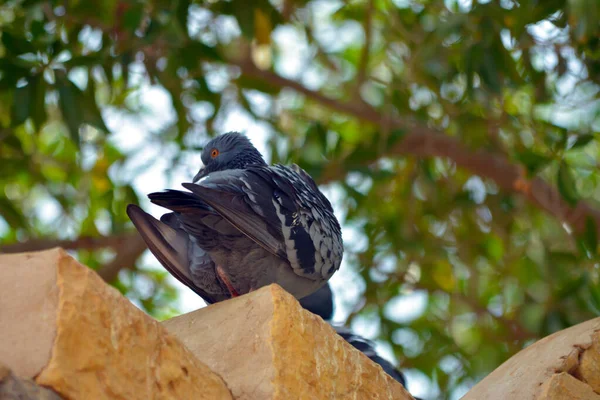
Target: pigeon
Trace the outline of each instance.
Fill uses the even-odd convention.
[[[333,300],[333,294],[331,290],[330,285],[327,283],[314,293],[300,300],[301,306],[307,310],[319,316],[331,324],[338,334],[347,342],[365,355],[374,362],[380,365],[385,372],[394,379],[406,387],[406,381],[403,373],[393,366],[393,364],[378,355],[375,350],[374,344],[367,339],[353,333],[350,329],[340,326],[336,326],[330,323],[333,316],[334,307]]]
[[[339,269],[344,251],[340,225],[329,202],[309,175],[297,165],[285,166],[280,164],[269,166],[247,137],[237,132],[229,132],[216,137],[207,143],[201,154],[203,166],[190,183],[181,184],[187,191],[169,189],[147,195],[151,202],[171,211],[165,214],[158,220],[135,205],[128,205],[127,214],[152,253],[171,274],[210,304],[241,295],[275,282],[298,299],[314,293]]]

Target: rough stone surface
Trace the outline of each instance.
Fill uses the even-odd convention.
[[[552,375],[548,381],[542,385],[541,390],[538,400],[600,400],[600,395],[596,394],[590,386],[578,380],[571,375],[565,372]]]
[[[333,329],[319,317],[304,310],[294,298],[277,285],[271,285],[245,295],[162,322],[174,334],[202,361],[224,378],[236,399],[286,399],[413,399],[401,385],[383,372],[381,368],[338,336]]]
[[[53,391],[49,389],[39,386],[29,379],[18,378],[4,365],[0,364],[0,399],[5,400],[62,400],[64,399]]]
[[[0,255],[0,269],[3,279],[0,305],[10,304],[10,313],[0,313],[0,326],[7,326],[9,341],[0,341],[0,355],[5,363],[21,376],[35,377],[36,383],[52,388],[66,399],[231,399],[231,395],[222,379],[196,358],[173,336],[156,321],[139,310],[117,291],[104,283],[96,273],[80,264],[60,248],[47,251],[15,255]],[[32,324],[28,331],[21,318]],[[43,320],[48,326],[42,327],[38,320]],[[32,293],[40,288],[44,289],[43,293]],[[7,276],[14,281],[7,282]]]
[[[592,336],[600,327],[600,318],[596,318],[553,334],[531,345],[518,353],[504,363],[476,385],[464,396],[463,400],[519,399],[528,400],[539,399],[542,394],[539,390],[545,390],[545,396],[549,396],[575,386],[571,380],[575,380],[591,390],[589,386],[568,374],[572,379],[554,376],[563,372],[576,374],[587,351],[593,351],[590,346],[592,342]],[[590,363],[585,365],[581,374],[585,375],[586,371],[593,371],[594,360],[590,355]],[[552,378],[553,386],[547,386]],[[549,399],[555,397],[543,397]]]
[[[600,393],[600,331],[597,331],[593,334],[591,346],[583,351],[580,357],[579,365],[576,371],[576,376],[588,384],[596,393]]]
[[[56,267],[51,264],[55,262],[57,254],[32,253],[0,255],[0,326],[2,326],[2,339],[0,343],[0,361],[10,366],[13,372],[18,376],[31,378],[39,373],[49,358],[55,336],[55,326],[58,297],[58,288],[56,284]]]

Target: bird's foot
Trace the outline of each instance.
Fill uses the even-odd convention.
[[[219,266],[216,267],[216,272],[219,278],[225,285],[229,291],[232,298],[237,296],[238,298],[239,294],[233,286],[231,282],[223,269]]]

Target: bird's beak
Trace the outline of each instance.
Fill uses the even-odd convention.
[[[196,183],[201,179],[207,175],[206,168],[204,167],[202,167],[194,177],[193,179],[193,183]]]

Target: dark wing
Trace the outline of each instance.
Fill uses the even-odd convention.
[[[174,211],[179,225],[189,234],[200,242],[205,249],[209,250],[219,245],[219,235],[239,235],[241,233],[212,208],[193,193],[175,190],[167,190],[162,192],[157,192],[149,194],[148,196],[152,203],[168,209]]]
[[[208,303],[213,303],[224,299],[222,293],[227,293],[223,290],[219,290],[220,284],[216,279],[210,276],[211,269],[214,270],[210,256],[200,248],[194,248],[187,233],[178,227],[177,217],[173,213],[165,214],[159,221],[136,205],[130,204],[127,208],[128,215],[150,250],[159,261],[174,277],[194,291]],[[209,293],[204,287],[214,288]],[[203,272],[208,270],[208,274]]]
[[[207,204],[241,232],[269,252],[286,260],[286,255],[283,243],[284,239],[281,229],[281,222],[276,213],[273,203],[274,193],[277,189],[272,183],[264,179],[259,175],[248,170],[235,169],[212,173],[197,183],[184,183],[183,186]]]
[[[321,288],[312,294],[299,300],[300,303],[303,308],[319,316],[327,321],[333,317],[334,305],[332,292],[329,283],[325,283]]]
[[[353,334],[349,329],[341,327],[334,327],[337,333],[350,344],[365,355],[374,362],[380,365],[385,372],[405,387],[406,387],[406,381],[403,373],[396,368],[393,364],[379,356],[376,352],[372,342],[360,336]]]
[[[328,201],[316,188],[315,184],[306,181],[307,174],[302,175],[291,168],[280,166],[272,167],[250,167],[246,169],[229,170],[212,173],[196,184],[188,183],[182,184],[251,239],[271,253],[288,261],[293,269],[298,275],[311,279],[319,280],[328,279],[340,266],[342,255],[341,230]]]

